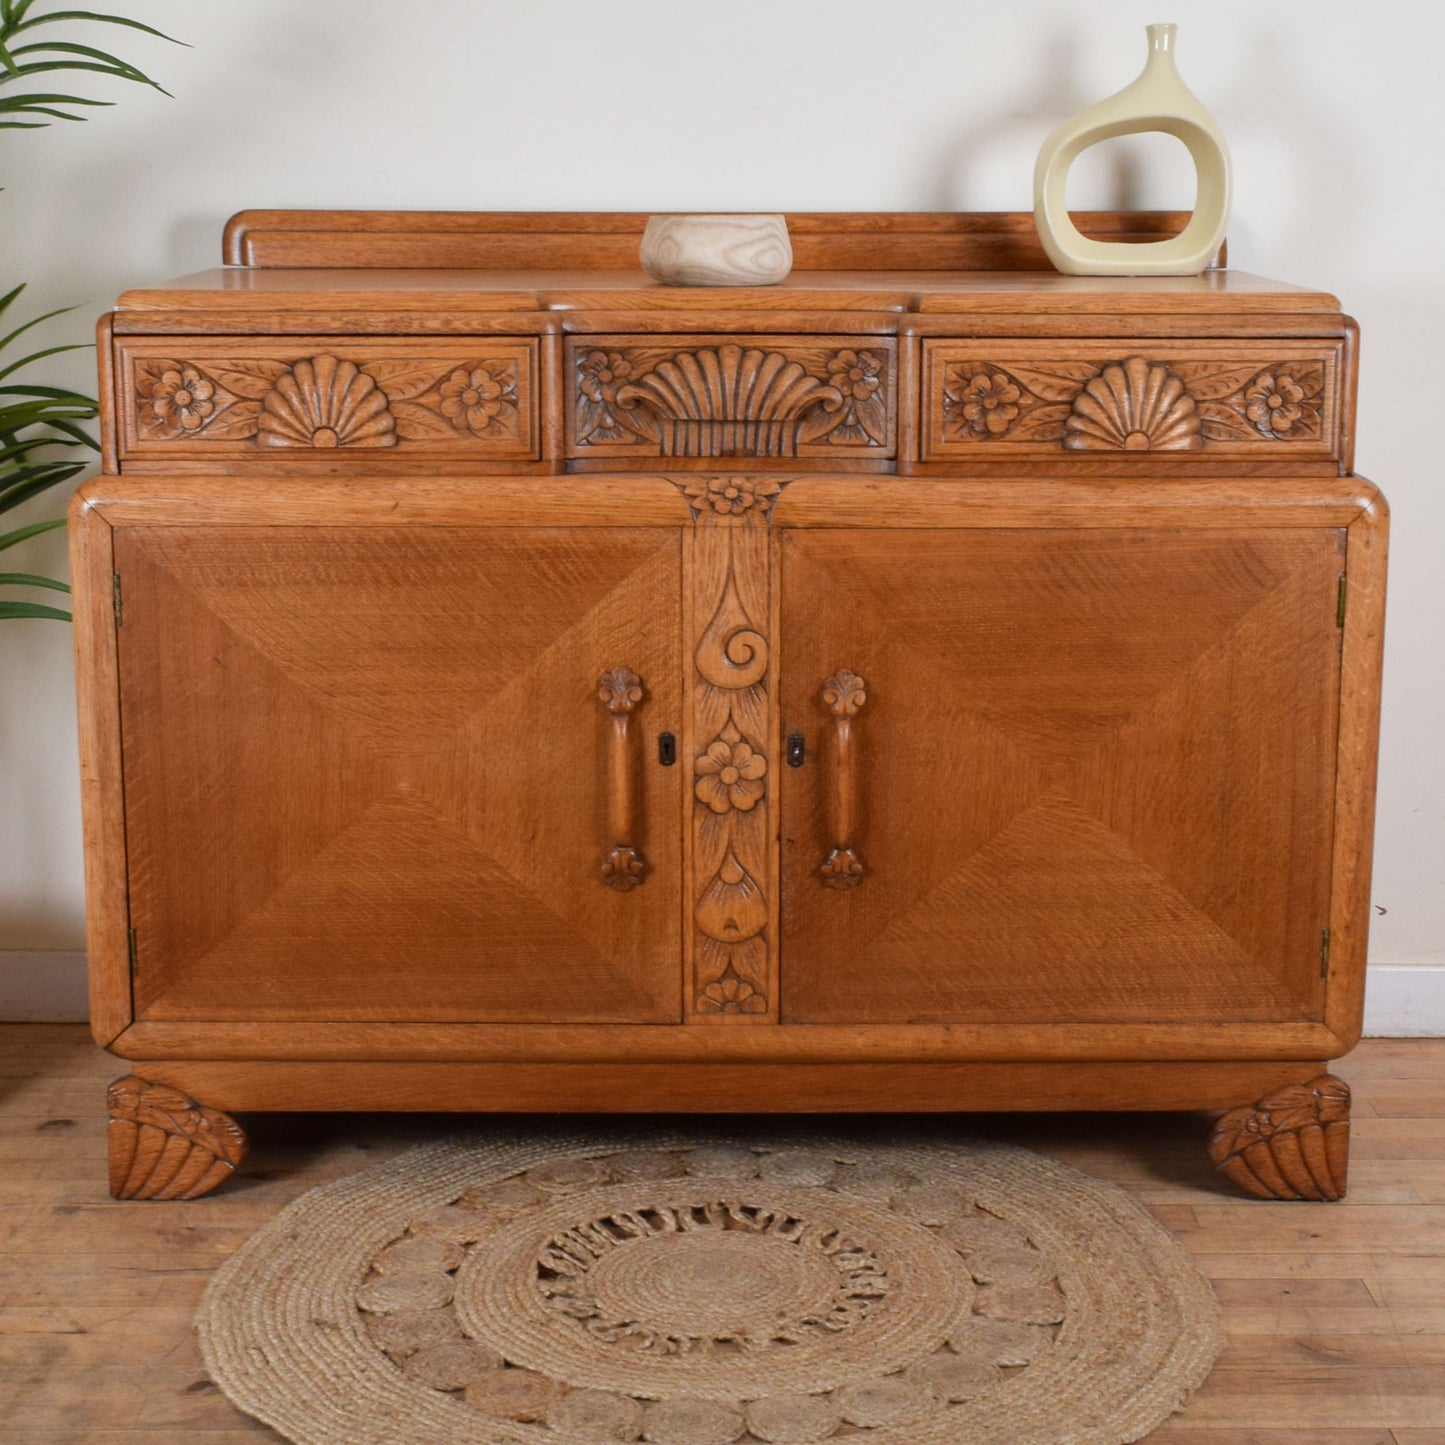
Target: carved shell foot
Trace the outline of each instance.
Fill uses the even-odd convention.
[[[1217,1167],[1245,1192],[1263,1199],[1333,1201],[1346,1194],[1349,1139],[1350,1089],[1343,1080],[1323,1074],[1308,1083],[1288,1085],[1265,1096],[1257,1104],[1230,1110],[1217,1121],[1209,1141],[1210,1156]]]
[[[193,1199],[208,1192],[234,1174],[246,1155],[247,1137],[231,1117],[217,1109],[206,1107],[175,1088],[129,1075],[112,1083],[107,1092],[110,1193],[117,1199]]]

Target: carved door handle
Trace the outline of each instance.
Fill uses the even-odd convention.
[[[820,865],[820,880],[824,886],[841,889],[856,887],[864,877],[864,864],[856,849],[856,746],[851,723],[867,700],[864,679],[844,668],[822,684],[821,699],[834,716],[834,757],[829,781],[828,820],[833,844]]]
[[[635,808],[629,728],[632,713],[643,697],[642,679],[627,667],[618,667],[602,675],[598,689],[598,700],[612,717],[612,731],[608,743],[608,824],[609,846],[601,865],[601,879],[608,886],[623,893],[644,882],[646,861],[632,843],[635,826]]]

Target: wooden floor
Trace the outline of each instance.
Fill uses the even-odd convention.
[[[1033,1147],[1124,1187],[1174,1232],[1216,1286],[1231,1335],[1218,1368],[1187,1410],[1148,1439],[1178,1445],[1445,1445],[1445,1040],[1368,1042],[1336,1068],[1356,1089],[1350,1197],[1344,1204],[1264,1204],[1235,1197],[1203,1161],[1204,1120],[1196,1116],[1053,1116],[974,1119],[971,1128]],[[190,1204],[116,1204],[105,1197],[102,1091],[123,1069],[95,1048],[80,1026],[0,1026],[0,1439],[32,1445],[231,1445],[279,1437],[231,1407],[204,1375],[189,1321],[212,1269],[285,1203],[315,1183],[352,1172],[416,1141],[454,1131],[457,1121],[429,1116],[251,1116],[252,1152],[243,1181]]]

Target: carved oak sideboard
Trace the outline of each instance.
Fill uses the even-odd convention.
[[[1332,297],[1220,269],[1189,278],[1063,278],[1048,270],[1027,215],[792,216],[797,270],[781,287],[732,290],[659,288],[635,270],[642,216],[251,212],[230,223],[223,269],[126,294],[100,328],[106,472],[77,495],[73,526],[94,1033],[134,1070],[110,1090],[112,1190],[121,1197],[193,1197],[231,1174],[246,1147],[231,1113],[256,1110],[722,1111],[1088,1109],[1223,1110],[1209,1147],[1228,1175],[1264,1198],[1334,1198],[1345,1189],[1349,1094],[1324,1066],[1355,1043],[1361,1023],[1385,556],[1385,505],[1352,468],[1357,331]],[[1095,235],[1160,236],[1179,217],[1100,213]]]

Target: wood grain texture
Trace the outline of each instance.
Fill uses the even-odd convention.
[[[820,751],[837,720],[808,683],[840,656],[868,678],[867,744],[859,770],[858,820],[870,871],[866,886],[842,893],[816,888],[817,858],[839,846],[830,767],[789,771],[783,792],[785,1017],[797,1023],[1023,1021],[1063,1015],[1077,1022],[1281,1021],[1322,1014],[1321,937],[1328,924],[1339,654],[1335,604],[1344,540],[1340,528],[1185,533],[1110,527],[1103,516],[1098,531],[852,530],[782,533],[782,677],[785,730],[803,732]]]
[[[414,266],[631,268],[636,265],[647,213],[522,213],[254,210],[233,215],[225,229],[222,255],[229,266]],[[854,270],[882,267],[958,270],[1052,271],[1038,240],[1032,213],[798,213],[787,216],[796,270]],[[1188,221],[1187,212],[1084,212],[1075,221],[1090,236],[1119,240],[1153,239],[1174,234]]]
[[[988,342],[924,341],[925,414],[922,459],[964,462],[1001,450],[1018,457],[1057,455],[1059,451],[1106,453],[1125,463],[1156,459],[1159,452],[1187,453],[1203,463],[1267,448],[1295,458],[1339,459],[1340,343],[1289,348],[1270,341],[1152,343],[1144,350],[1135,342],[1073,343],[1063,352],[1057,342],[996,340]]]
[[[1442,1445],[1445,1257],[1440,1139],[1445,1138],[1445,1041],[1368,1039],[1339,1068],[1355,1091],[1354,1161],[1348,1202],[1274,1209],[1242,1196],[1212,1169],[1199,1146],[1200,1125],[1167,1114],[1065,1115],[1012,1115],[965,1121],[968,1129],[1043,1152],[1117,1185],[1173,1232],[1221,1297],[1228,1333],[1224,1357],[1187,1409],[1148,1438],[1154,1445]],[[0,1028],[0,1154],[8,1168],[0,1272],[0,1433],[29,1445],[225,1445],[275,1440],[270,1429],[241,1414],[206,1380],[191,1322],[216,1267],[291,1200],[311,1188],[456,1131],[456,1117],[256,1115],[246,1121],[253,1140],[243,1184],[187,1204],[111,1205],[104,1193],[105,1115],[96,1107],[115,1066],[78,1025]],[[940,1117],[937,1131],[945,1141],[959,1125]]]
[[[649,679],[646,715],[660,727],[678,724],[679,533],[673,529],[487,528],[481,500],[468,527],[397,529],[196,528],[154,523],[118,531],[116,564],[132,615],[119,649],[126,766],[125,821],[139,1016],[160,1019],[547,1019],[663,1021],[678,1017],[677,824],[680,791],[675,771],[650,765],[640,783],[634,844],[657,870],[652,885],[627,898],[601,885],[597,847],[608,820],[607,763],[613,725],[592,698],[605,665],[627,655]]]
[[[110,1192],[115,1199],[162,1200],[195,1199],[232,1177],[245,1158],[248,1139],[232,1118],[171,1087],[131,1075],[113,1082],[106,1093]]]
[[[533,339],[396,340],[329,336],[278,341],[227,341],[210,338],[121,339],[117,385],[128,402],[118,407],[121,460],[227,458],[280,453],[293,466],[341,449],[419,454],[466,452],[479,457],[507,460],[534,459],[538,454],[537,340]]]
[[[1325,1059],[1347,1052],[1348,1045],[1321,1023],[1234,1021],[1227,1028],[1201,1029],[1197,1024],[1099,1023],[1065,1021],[920,1024],[779,1025],[765,1029],[719,1029],[712,1015],[669,1026],[401,1022],[149,1021],[133,1024],[109,1046],[121,1057],[136,1060],[389,1060],[426,1059],[498,1062],[750,1061],[845,1062],[851,1060],[910,1062],[961,1060],[1067,1063],[1178,1058],[1201,1061]]]
[[[75,494],[69,509],[69,547],[77,695],[86,905],[86,930],[91,1028],[98,1043],[110,1044],[133,1019],[129,954],[129,907],[127,893],[117,636],[112,529],[85,497],[83,489]]]

